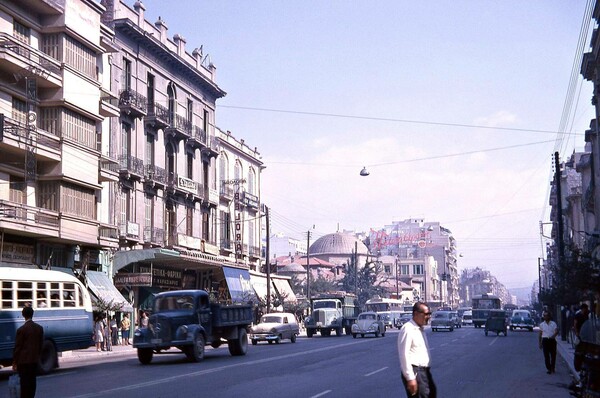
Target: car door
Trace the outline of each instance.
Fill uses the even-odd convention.
[[[287,314],[282,317],[282,323],[283,321],[282,328],[282,335],[284,339],[290,339],[291,337],[291,326],[289,322]]]

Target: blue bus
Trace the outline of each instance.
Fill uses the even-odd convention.
[[[74,276],[65,272],[57,271],[10,267],[0,267],[0,337],[0,366],[11,366],[16,334],[16,330],[24,323],[21,313],[23,306],[32,306],[35,312],[33,320],[44,328],[44,339],[40,369],[45,374],[58,366],[58,352],[87,348],[93,345],[93,313],[90,295],[85,286]]]
[[[472,297],[472,320],[473,324],[476,328],[484,326],[490,313],[490,310],[495,309],[502,309],[502,302],[500,298],[492,294],[487,294],[485,293],[481,295],[477,295]]]

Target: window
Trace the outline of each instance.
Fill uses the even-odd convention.
[[[14,21],[13,26],[13,36],[18,40],[28,45],[30,44],[30,28],[29,28],[17,21]]]
[[[151,237],[153,224],[154,204],[154,200],[152,195],[146,194],[144,197],[144,209],[145,207],[144,216],[144,225],[145,229],[148,235],[144,237],[146,241],[151,241]]]
[[[60,60],[59,45],[59,38],[58,34],[47,34],[42,37],[41,51],[56,60]]]
[[[13,97],[12,102],[12,117],[16,122],[26,126],[27,120],[27,103],[17,98]]]
[[[154,166],[155,164],[155,151],[154,138],[153,134],[147,133],[146,136],[145,157],[145,164],[150,166]]]
[[[131,138],[131,125],[125,122],[121,123],[121,138],[120,142],[121,146],[121,155],[127,157],[129,156],[129,145]]]
[[[190,99],[188,99],[187,102],[187,120],[191,123],[193,123],[193,101]]]
[[[132,66],[131,61],[126,58],[123,58],[123,67],[121,79],[121,84],[122,90],[130,90],[131,88],[131,82]]]
[[[422,275],[423,273],[423,265],[421,264],[414,264],[413,267],[413,274],[418,275]]]
[[[66,138],[81,144],[89,148],[96,149],[96,143],[97,139],[96,134],[96,126],[94,121],[84,116],[80,115],[69,109],[65,109],[62,111],[64,124],[62,133],[62,137]]]
[[[23,178],[20,177],[10,176],[9,187],[9,201],[22,204],[26,204],[26,186]]]
[[[176,94],[175,87],[173,83],[169,83],[168,88],[167,86],[168,106],[168,112],[171,124],[175,123],[175,117],[177,112],[176,105]]]
[[[52,108],[40,108],[39,110],[38,127],[43,130],[56,136],[61,137],[61,127],[60,123],[61,117],[61,109],[54,107]]]
[[[119,220],[121,224],[125,224],[128,220],[128,210],[130,192],[129,189],[124,187],[121,191],[121,194],[119,198],[120,205],[119,214]]]
[[[186,235],[189,236],[193,236],[193,225],[194,213],[194,209],[193,207],[189,207],[187,208],[186,209]]]
[[[220,215],[220,237],[222,246],[230,248],[228,245],[230,243],[231,235],[231,228],[230,224],[231,222],[231,218],[230,213],[221,210]]]
[[[210,241],[210,233],[209,235],[210,230],[209,226],[210,214],[203,211],[202,216],[202,238],[206,241]]]
[[[17,308],[22,308],[27,305],[32,305],[33,301],[33,283],[28,281],[17,281]]]
[[[96,68],[96,55],[93,51],[86,47],[81,43],[69,36],[65,36],[65,51],[64,62],[76,70],[93,79],[97,79]]]
[[[250,168],[248,176],[248,192],[253,195],[256,195],[256,176],[254,168]]]
[[[60,211],[69,214],[88,219],[95,219],[96,209],[95,196],[95,192],[91,189],[70,183],[62,183],[61,206]]]
[[[148,109],[150,110],[154,110],[154,104],[155,86],[154,88],[155,82],[155,76],[149,73],[147,75],[147,97],[149,106]]]
[[[40,181],[38,184],[37,195],[39,207],[54,211],[59,211],[59,200],[58,193],[59,195],[60,184],[56,182],[50,181]]]
[[[194,155],[190,153],[188,153],[187,156],[187,176],[188,178],[193,180],[193,167]]]
[[[410,274],[409,269],[409,265],[407,264],[402,264],[401,267],[401,274],[404,275],[408,275]]]
[[[206,133],[207,131],[207,137],[208,139],[209,123],[209,112],[205,109],[203,112],[203,128]]]
[[[219,157],[219,161],[220,177],[221,182],[227,181],[229,173],[228,172],[228,162],[227,155],[223,152],[222,151]]]

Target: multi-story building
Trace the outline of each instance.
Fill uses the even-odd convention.
[[[216,83],[216,69],[199,47],[190,52],[186,51],[186,40],[179,32],[169,38],[167,22],[159,18],[154,24],[144,19],[145,6],[137,0],[131,9],[123,0],[102,0],[101,4],[106,7],[102,21],[114,31],[116,52],[112,53],[109,62],[111,86],[106,88],[109,96],[117,99],[119,114],[106,122],[102,137],[105,158],[116,160],[116,179],[107,182],[105,187],[112,202],[109,214],[118,226],[119,250],[114,255],[115,284],[132,292],[137,302],[143,302],[154,290],[169,288],[199,288],[224,292],[228,286],[231,301],[246,300],[251,289],[249,269],[257,269],[261,258],[260,241],[260,174],[262,166],[258,152],[232,136],[215,128],[215,103],[226,94]]]
[[[215,128],[215,102],[226,94],[216,83],[216,69],[199,48],[186,52],[186,40],[178,33],[169,39],[166,21],[160,19],[153,24],[144,19],[145,6],[137,0],[131,8],[120,0],[57,0],[8,0],[0,3],[0,113],[2,117],[0,148],[0,265],[76,268],[82,274],[97,270],[112,278],[123,294],[138,305],[157,290],[188,287],[227,292],[229,300],[241,300],[252,294],[249,271],[261,269],[261,240],[260,175],[263,165],[257,150]],[[104,279],[106,290],[119,295],[108,277]]]

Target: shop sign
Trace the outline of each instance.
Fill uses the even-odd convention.
[[[13,263],[30,264],[34,264],[34,247],[30,245],[25,245],[21,244],[11,243],[4,242],[2,246],[2,262]]]
[[[143,266],[139,266],[139,270],[143,273],[152,273],[152,287],[175,288],[181,288],[182,282],[182,271],[175,269],[145,266],[141,265]]]
[[[115,275],[114,280],[114,285],[119,288],[130,286],[145,286],[149,287],[152,286],[152,274],[148,272],[149,273],[119,273]]]

